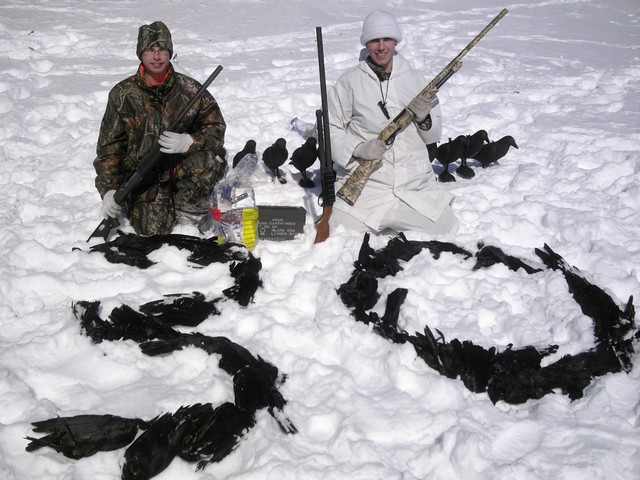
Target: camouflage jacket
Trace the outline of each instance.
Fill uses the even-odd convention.
[[[117,189],[134,170],[142,157],[155,146],[161,133],[168,128],[200,88],[201,84],[188,76],[178,73],[171,67],[168,77],[162,84],[154,87],[147,85],[139,71],[134,75],[120,82],[110,91],[107,106],[102,122],[97,147],[97,157],[93,163],[96,173],[95,185],[102,197],[108,190]],[[184,118],[178,132],[191,134],[194,141],[188,153],[192,154],[199,151],[219,152],[223,146],[226,125],[218,104],[207,90],[199,99]]]

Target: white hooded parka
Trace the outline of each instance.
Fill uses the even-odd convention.
[[[386,152],[381,166],[371,175],[355,205],[351,206],[337,197],[334,207],[358,219],[377,232],[394,226],[384,224],[385,217],[393,209],[396,202],[404,202],[431,221],[436,222],[444,210],[450,206],[454,196],[438,187],[425,145],[440,141],[442,127],[440,106],[435,98],[431,112],[432,126],[428,131],[421,130],[414,122],[400,132]],[[362,142],[376,138],[389,123],[378,104],[384,99],[391,120],[428,84],[423,77],[411,68],[407,61],[396,53],[393,60],[393,69],[389,79],[381,83],[375,73],[364,60],[344,73],[328,92],[328,106],[331,140],[332,155],[336,168],[336,192],[359,163],[351,157],[355,147]]]

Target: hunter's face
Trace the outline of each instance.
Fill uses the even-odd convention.
[[[142,61],[145,71],[145,73],[153,77],[158,77],[163,75],[169,67],[170,63],[170,57],[168,49],[159,47],[157,45],[145,49],[142,54]]]
[[[376,64],[385,70],[385,72],[390,73],[392,68],[393,57],[397,43],[396,39],[388,38],[380,38],[378,39],[371,40],[365,44],[369,54],[369,55]]]

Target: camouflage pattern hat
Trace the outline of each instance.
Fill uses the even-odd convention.
[[[173,54],[173,45],[170,31],[162,21],[156,21],[148,25],[143,25],[139,27],[136,52],[139,59],[142,59],[142,54],[144,50],[152,46],[157,45],[160,47],[168,49],[171,58]]]

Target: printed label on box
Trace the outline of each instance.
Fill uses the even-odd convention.
[[[306,217],[306,210],[302,207],[263,206],[258,206],[259,217],[258,224],[258,237],[262,240],[270,240],[281,241],[294,239],[297,234],[303,233]]]

